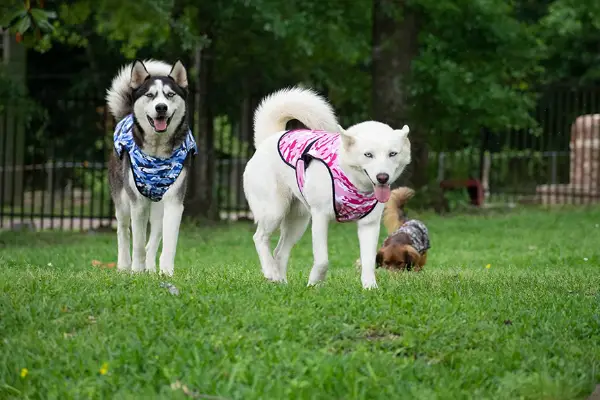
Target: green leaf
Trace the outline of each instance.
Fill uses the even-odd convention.
[[[55,19],[56,17],[56,13],[52,11],[47,11],[42,9],[36,8],[32,8],[30,11],[31,15],[36,23],[40,21],[47,21],[50,19]]]
[[[38,26],[42,32],[46,33],[54,31],[54,28],[52,24],[47,20],[43,20],[38,22]]]
[[[31,20],[29,16],[30,15],[27,15],[19,21],[15,26],[16,29],[18,33],[23,34],[31,27]]]
[[[25,10],[21,10],[17,12],[16,12],[9,17],[3,18],[1,24],[2,28],[10,28],[23,18],[27,16],[27,11]]]

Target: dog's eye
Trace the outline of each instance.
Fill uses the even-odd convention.
[[[390,152],[389,155],[389,157],[393,157],[397,155],[399,153],[395,152]]]
[[[167,98],[171,98],[174,97],[175,94],[172,92],[166,94]]]
[[[364,152],[364,156],[368,158],[373,158],[373,154],[370,152],[366,152],[365,154]]]
[[[145,96],[149,98],[152,98],[153,96],[153,94],[151,93],[147,93]]]

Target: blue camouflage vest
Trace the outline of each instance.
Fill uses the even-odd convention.
[[[122,158],[123,150],[128,151],[132,172],[137,189],[144,196],[154,202],[160,201],[169,188],[174,184],[183,169],[185,159],[191,150],[195,156],[197,153],[197,146],[190,129],[183,143],[175,149],[170,158],[160,158],[151,156],[144,153],[135,143],[133,136],[133,128],[134,122],[133,115],[131,114],[124,118],[117,124],[114,134],[114,148],[119,158]]]

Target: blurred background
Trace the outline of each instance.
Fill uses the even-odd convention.
[[[192,128],[202,152],[195,160],[185,212],[189,217],[216,220],[251,219],[240,180],[245,164],[252,154],[252,121],[254,108],[265,94],[289,85],[312,86],[331,100],[344,127],[370,118],[398,127],[408,123],[411,128],[413,163],[397,184],[407,184],[419,191],[413,206],[447,212],[463,208],[516,207],[526,204],[590,204],[600,200],[600,2],[593,0],[263,0],[121,0],[27,1],[5,0],[0,7],[0,229],[96,229],[113,224],[113,207],[109,195],[105,165],[112,148],[114,121],[106,110],[104,97],[111,80],[123,64],[138,58],[158,58],[172,63],[181,58],[188,70],[191,89],[189,103]]]

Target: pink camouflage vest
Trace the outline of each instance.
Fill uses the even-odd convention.
[[[306,169],[312,160],[318,160],[326,166],[332,178],[333,208],[338,222],[348,222],[360,219],[369,214],[376,206],[378,202],[373,193],[362,192],[352,184],[339,166],[337,153],[341,140],[339,133],[299,129],[286,132],[280,138],[278,142],[279,155],[284,162],[296,171],[296,178],[299,191],[303,194]]]

